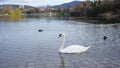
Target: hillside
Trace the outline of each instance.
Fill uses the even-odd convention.
[[[6,7],[10,8],[9,7],[15,8],[19,8],[19,5],[11,4],[2,4],[4,5],[0,5],[1,8],[8,8]],[[34,7],[26,5],[24,5],[24,8],[34,8]]]
[[[57,8],[59,7],[64,8],[71,7],[75,5],[80,3],[82,1],[71,1],[73,2],[66,3],[59,5],[51,6],[51,8]]]

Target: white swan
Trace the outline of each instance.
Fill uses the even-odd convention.
[[[61,37],[62,39],[62,43],[59,49],[59,53],[81,53],[87,51],[91,46],[86,47],[78,45],[72,45],[65,48],[64,47],[65,38],[65,34],[63,33],[61,34],[59,34],[59,39]]]

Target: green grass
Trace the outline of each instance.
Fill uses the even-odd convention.
[[[52,16],[69,16],[69,12],[52,12]]]

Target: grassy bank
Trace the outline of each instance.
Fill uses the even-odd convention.
[[[62,17],[66,16],[70,16],[71,15],[67,12],[52,12],[52,16],[56,16],[61,17],[62,15]]]

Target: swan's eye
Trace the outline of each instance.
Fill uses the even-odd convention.
[[[63,34],[59,34],[59,37],[63,36],[61,35]]]

